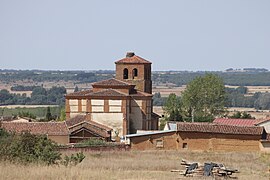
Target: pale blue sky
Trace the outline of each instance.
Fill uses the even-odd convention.
[[[114,61],[124,57],[127,51],[133,51],[138,55],[153,62],[153,70],[223,70],[230,67],[235,68],[255,67],[270,69],[270,0],[134,0],[77,0],[0,0],[0,69],[25,69],[78,70],[115,69]]]

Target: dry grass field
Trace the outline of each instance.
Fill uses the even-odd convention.
[[[229,153],[221,152],[217,153],[203,152],[171,151],[128,151],[124,152],[114,151],[109,152],[85,152],[86,158],[81,164],[72,167],[56,166],[49,166],[33,165],[27,166],[4,163],[0,163],[0,179],[10,180],[11,179],[41,179],[39,180],[48,179],[69,179],[73,180],[78,179],[93,179],[97,180],[102,179],[102,180],[111,179],[159,179],[194,179],[192,178],[186,178],[182,176],[177,172],[169,172],[173,169],[183,169],[180,165],[180,160],[183,158],[191,161],[202,162],[213,162],[222,163],[228,167],[233,167],[238,169],[241,171],[236,175],[238,179],[251,180],[259,180],[269,179],[270,158],[270,154],[248,153]],[[203,178],[206,179],[213,179],[211,178]]]
[[[153,95],[154,94],[159,92],[162,98],[163,97],[167,97],[172,93],[177,94],[175,95],[180,96],[183,91],[185,90],[186,86],[177,87],[165,86],[153,86],[152,91],[153,91]]]

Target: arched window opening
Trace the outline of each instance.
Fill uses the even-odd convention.
[[[133,70],[133,79],[138,76],[138,71],[135,67]]]
[[[128,79],[128,69],[126,67],[123,71],[123,79]]]

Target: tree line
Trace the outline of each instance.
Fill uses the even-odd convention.
[[[10,83],[8,82],[13,82],[25,80],[30,80],[35,82],[56,81],[54,82],[61,81],[75,81],[81,83],[89,83],[98,81],[113,77],[114,71],[97,71],[93,72],[77,71],[51,71],[31,70],[0,70],[1,75],[0,77],[0,81]]]
[[[250,108],[254,108],[257,110],[270,110],[270,93],[268,92],[263,93],[259,92],[257,92],[252,95],[247,94],[248,88],[243,86],[241,86],[237,88],[225,88],[225,97],[224,106],[227,107],[237,107]],[[169,97],[161,97],[160,93],[155,93],[153,96],[153,105],[156,106],[164,106],[165,103],[168,98]]]
[[[224,83],[227,85],[242,86],[270,86],[270,72],[222,72],[218,71],[212,72],[193,72],[184,71],[180,72],[173,72],[155,73],[154,71],[152,77],[153,83],[172,83],[178,86],[186,85],[190,82],[197,77],[201,77],[209,73],[214,74],[222,78]]]
[[[194,72],[186,71],[165,71],[163,72],[153,72],[152,77],[153,83],[172,83],[178,86],[185,85],[187,84],[197,77],[202,76],[208,73],[215,74],[222,78],[225,84],[229,85],[242,86],[270,86],[270,71],[258,71],[236,72],[231,72],[213,71],[209,72],[201,71]],[[111,70],[101,70],[89,72],[81,71],[52,71],[30,70],[0,70],[0,81],[5,82],[11,82],[21,80],[30,80],[35,82],[54,81],[75,81],[81,83],[90,83],[114,77],[115,71]]]
[[[46,90],[45,88],[39,86],[34,88],[31,94],[31,97],[27,97],[25,93],[21,94],[10,93],[8,90],[4,89],[0,90],[0,105],[15,105],[13,104],[20,105],[49,105],[47,104],[54,105],[64,105],[65,101],[64,95],[66,94],[66,90],[65,87],[53,87],[50,89]]]

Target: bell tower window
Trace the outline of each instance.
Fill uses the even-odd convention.
[[[128,79],[128,69],[126,67],[123,71],[123,79]]]
[[[133,76],[133,79],[138,76],[138,71],[135,67],[133,70],[133,74],[132,72]]]

